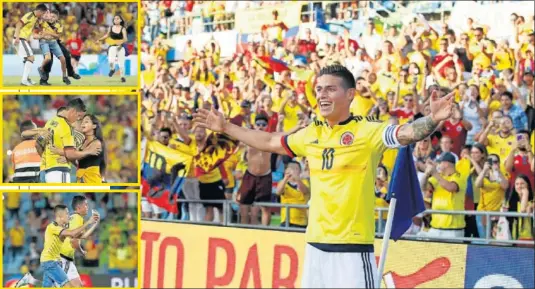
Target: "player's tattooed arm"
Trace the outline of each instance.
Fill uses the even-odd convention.
[[[404,146],[417,142],[424,139],[433,133],[438,126],[440,124],[434,120],[431,116],[427,116],[418,119],[411,123],[410,124],[406,124],[400,127],[397,136],[399,143]]]

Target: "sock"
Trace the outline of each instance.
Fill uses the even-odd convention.
[[[31,71],[31,67],[33,63],[34,62],[29,61],[25,61],[24,66],[22,78],[22,82],[27,81],[27,80]]]

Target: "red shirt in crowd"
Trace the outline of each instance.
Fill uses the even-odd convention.
[[[446,120],[442,128],[442,136],[446,135],[450,137],[453,143],[452,146],[452,152],[459,156],[461,153],[463,147],[466,142],[467,134],[467,130],[463,125],[461,121],[460,121],[455,124],[453,124],[450,120]]]
[[[307,55],[307,54],[312,52],[316,52],[317,43],[312,39],[310,40],[301,39],[300,41],[299,39],[298,45],[299,53],[302,55]]]
[[[408,119],[413,117],[414,115],[414,114],[413,110],[407,110],[403,108],[398,108],[391,111],[390,110],[390,115],[398,117],[398,119]]]
[[[76,56],[80,56],[81,54],[81,50],[83,42],[82,41],[78,36],[76,39],[70,39],[66,42],[66,46],[69,50],[71,54],[72,55]]]
[[[357,51],[359,47],[358,43],[354,40],[350,39],[348,39],[349,45],[351,47],[355,50],[353,51]],[[343,39],[342,39],[338,41],[338,51],[340,51],[344,49],[345,47],[345,43]]]
[[[261,110],[260,113],[265,115],[268,119],[267,133],[268,132],[276,132],[278,121],[278,113],[274,112],[273,113],[271,117],[269,117],[267,113],[263,110]]]
[[[530,164],[527,156],[516,155],[514,158],[513,167],[513,169],[511,173],[510,182],[510,187],[514,187],[514,183],[517,176],[522,174],[527,176],[530,181],[532,185],[532,188],[535,189],[535,178],[534,174],[531,170]]]

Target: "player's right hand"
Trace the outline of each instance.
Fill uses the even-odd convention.
[[[215,132],[223,132],[226,122],[224,115],[213,107],[210,111],[205,109],[200,108],[197,112],[193,114],[194,120],[194,125],[200,127],[205,128],[211,130]]]

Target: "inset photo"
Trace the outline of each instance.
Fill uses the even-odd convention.
[[[137,287],[138,267],[138,197],[136,192],[117,193],[27,193],[10,192],[3,194],[4,205],[3,218],[4,243],[3,248],[3,287],[121,287],[128,288]]]
[[[37,86],[41,89],[45,87],[82,87],[86,88],[123,87],[133,88],[138,86],[138,39],[137,22],[138,2],[57,2],[13,2],[3,3],[4,20],[3,67],[3,87]]]
[[[3,95],[3,182],[8,183],[24,184],[47,183],[53,184],[64,183],[80,183],[95,185],[106,183],[123,186],[134,186],[138,184],[139,165],[138,156],[138,95],[81,96],[20,95],[16,96]]]

